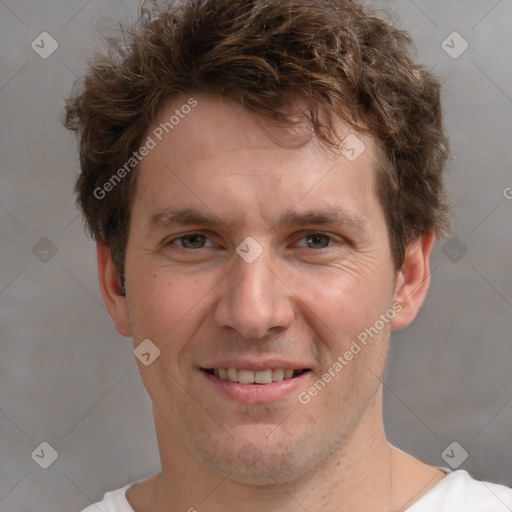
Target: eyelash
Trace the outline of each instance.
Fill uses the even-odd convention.
[[[168,240],[169,241],[164,242],[165,246],[171,245],[175,245],[180,249],[187,251],[196,251],[200,249],[204,249],[209,247],[201,247],[197,249],[192,249],[184,247],[174,243],[174,242],[178,241],[187,237],[198,236],[202,236],[206,239],[211,241],[209,237],[203,233],[197,232],[190,232]],[[340,243],[335,240],[333,240],[333,236],[327,234],[322,232],[315,231],[311,231],[303,234],[299,240],[302,240],[312,236],[323,236],[329,238],[329,246],[320,249],[326,249],[331,248],[334,243]],[[315,250],[321,250],[319,249],[315,249],[309,248]],[[307,248],[306,246],[302,248]]]

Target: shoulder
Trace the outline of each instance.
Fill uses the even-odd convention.
[[[91,505],[81,511],[82,512],[134,512],[133,508],[131,507],[126,498],[126,491],[130,489],[136,483],[131,483],[122,488],[112,491],[106,493],[102,501]]]
[[[409,512],[431,512],[435,510],[439,512],[510,512],[512,508],[512,489],[502,485],[477,480],[473,478],[464,470],[459,470],[448,474],[433,488],[406,511]]]

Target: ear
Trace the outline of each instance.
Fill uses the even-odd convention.
[[[127,303],[126,298],[122,292],[117,271],[111,257],[110,250],[107,245],[102,242],[97,242],[97,254],[98,276],[99,284],[104,302],[115,328],[122,336],[131,337],[129,322]]]
[[[394,302],[401,305],[401,309],[397,308],[397,313],[391,322],[392,329],[400,329],[405,327],[410,324],[415,317],[425,299],[430,282],[430,265],[429,260],[431,251],[435,238],[434,231],[421,235],[417,240],[413,242],[406,248],[404,260],[401,270],[397,273]]]

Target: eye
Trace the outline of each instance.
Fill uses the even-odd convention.
[[[300,240],[306,240],[306,247],[314,249],[321,249],[325,248],[329,246],[331,242],[331,237],[327,235],[320,233],[310,233],[306,235]],[[305,245],[299,245],[303,247]]]
[[[209,239],[204,235],[197,233],[193,233],[191,234],[186,234],[170,240],[166,243],[177,245],[183,248],[188,249],[200,249],[205,247],[206,243]]]
[[[200,233],[190,233],[169,240],[166,244],[176,245],[182,248],[191,250],[200,249],[207,247],[213,247],[214,245],[208,237]],[[323,249],[331,246],[333,241],[331,236],[322,233],[314,232],[303,235],[297,246],[313,249]]]

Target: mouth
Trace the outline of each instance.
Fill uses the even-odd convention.
[[[206,373],[221,380],[244,385],[267,385],[278,382],[295,379],[303,374],[312,371],[308,369],[274,368],[254,371],[245,369],[229,368],[216,368],[204,369],[200,369]]]

